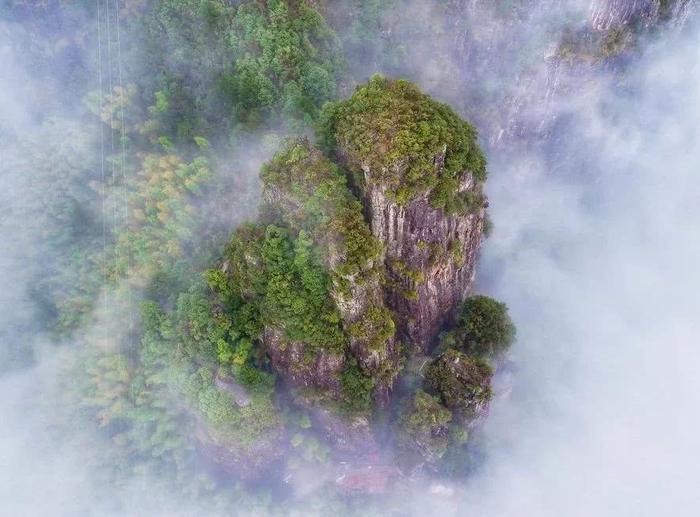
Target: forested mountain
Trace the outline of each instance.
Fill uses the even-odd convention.
[[[9,378],[28,372],[42,380],[36,410],[50,416],[52,435],[78,442],[89,493],[109,502],[71,505],[55,514],[330,513],[400,512],[402,498],[421,487],[444,499],[479,472],[487,455],[489,406],[508,398],[518,366],[510,351],[517,334],[506,304],[489,296],[476,271],[498,266],[478,264],[483,241],[503,222],[490,216],[489,179],[513,163],[541,166],[585,182],[594,167],[573,148],[591,136],[578,131],[582,111],[570,100],[609,85],[634,97],[633,70],[651,44],[691,30],[696,8],[694,0],[489,1],[193,0],[1,0],[0,5],[0,64],[6,72],[0,94],[2,173],[4,292],[0,373]],[[151,507],[109,498],[113,487],[134,486]]]

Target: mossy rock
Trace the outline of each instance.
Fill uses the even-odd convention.
[[[372,234],[363,216],[361,204],[349,189],[346,178],[340,168],[326,158],[304,138],[289,140],[268,164],[263,166],[261,174],[265,196],[267,201],[264,211],[270,216],[291,227],[294,231],[305,230],[312,235],[322,254],[327,255],[335,251],[340,257],[340,262],[334,265],[335,273],[344,277],[356,275],[366,271],[381,253],[381,244]]]
[[[486,407],[492,396],[492,391],[490,385],[493,372],[489,365],[482,360],[471,357],[451,348],[434,360],[427,369],[424,382],[426,389],[437,395],[445,406],[457,413],[461,417],[468,420],[479,416]]]
[[[452,419],[452,414],[450,410],[441,405],[438,399],[421,390],[417,390],[414,395],[404,402],[398,418],[398,445],[402,448],[418,454],[425,460],[429,462],[436,462],[444,455],[448,448],[450,435],[449,430],[449,424]]]
[[[477,183],[486,180],[486,164],[484,156],[477,144],[477,130],[461,118],[447,105],[436,101],[405,80],[392,80],[376,75],[368,83],[357,88],[353,96],[347,100],[325,105],[318,138],[328,151],[337,153],[355,172],[367,166],[372,173],[367,177],[370,182],[385,186],[398,203],[405,204],[423,194],[429,194],[433,207],[446,209],[451,212],[472,210],[474,193],[460,192],[460,185],[466,174],[471,173]]]

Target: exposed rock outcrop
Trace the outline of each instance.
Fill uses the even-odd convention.
[[[280,329],[269,326],[263,332],[263,341],[274,368],[285,380],[290,385],[297,388],[318,389],[327,392],[333,397],[338,397],[341,389],[340,382],[340,374],[345,367],[346,359],[342,351],[321,349],[313,350],[306,343],[288,340]]]
[[[454,310],[467,294],[473,282],[478,251],[481,243],[486,209],[481,206],[475,213],[451,215],[432,207],[426,193],[401,206],[388,196],[385,187],[372,180],[372,171],[366,166],[365,171],[367,188],[364,194],[371,220],[372,232],[385,244],[384,257],[389,277],[390,286],[387,292],[387,303],[397,313],[402,337],[411,344],[416,353],[427,352],[441,328],[450,318]],[[464,192],[475,187],[473,176],[466,171],[461,187]],[[436,157],[436,169],[445,160],[443,154]]]
[[[484,161],[476,144],[474,130],[444,106],[430,99],[405,82],[375,78],[356,92],[349,100],[338,104],[332,109],[330,130],[335,153],[354,176],[373,234],[383,245],[382,257],[387,271],[386,301],[397,317],[400,338],[417,354],[429,350],[440,329],[449,319],[472,285],[477,254],[481,243],[487,205],[480,186],[485,176]],[[363,133],[357,134],[356,127],[362,128]]]
[[[662,22],[667,21],[676,27],[685,23],[695,7],[695,0],[592,0],[590,10],[591,25],[595,30],[604,31],[634,23],[646,29],[652,28]]]
[[[445,406],[454,412],[462,422],[472,425],[487,413],[488,405],[492,395],[491,386],[492,369],[485,363],[456,350],[450,349],[436,358],[426,371],[425,382],[427,387],[438,395]]]

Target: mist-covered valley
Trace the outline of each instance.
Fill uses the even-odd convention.
[[[700,505],[694,484],[700,478],[694,448],[700,401],[697,302],[700,243],[695,237],[700,193],[697,121],[700,117],[700,31],[695,0],[225,1],[221,0],[0,1],[0,279],[0,411],[0,515],[424,515],[697,515]]]

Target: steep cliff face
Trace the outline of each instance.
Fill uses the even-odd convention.
[[[648,29],[657,25],[664,20],[675,26],[683,25],[695,7],[695,0],[593,0],[590,9],[590,15],[591,25],[595,30],[604,31],[634,23]]]
[[[441,328],[449,319],[453,311],[467,294],[473,282],[477,255],[482,238],[485,216],[483,205],[473,213],[453,215],[432,207],[427,195],[423,194],[403,205],[393,200],[384,187],[372,181],[372,172],[367,166],[364,170],[367,187],[364,196],[368,209],[373,234],[385,243],[384,257],[390,286],[387,292],[387,304],[397,313],[402,337],[410,344],[416,353],[427,352]],[[474,177],[470,174],[466,174],[460,187],[465,193],[474,188]],[[445,155],[436,155],[436,167],[440,167]]]
[[[475,142],[475,131],[445,106],[429,99],[407,83],[376,78],[357,90],[352,98],[327,109],[329,142],[338,157],[352,173],[374,236],[383,243],[382,259],[387,270],[386,303],[396,314],[400,338],[416,353],[427,352],[441,328],[450,318],[454,310],[470,289],[474,276],[474,268],[485,222],[486,201],[481,189],[485,175],[484,160]]]
[[[698,0],[520,0],[505,2],[489,0],[449,0],[442,2],[409,2],[403,17],[387,17],[382,20],[384,48],[408,48],[408,54],[399,68],[401,75],[418,78],[429,91],[438,92],[480,128],[484,141],[501,152],[519,145],[546,145],[557,138],[557,130],[566,123],[572,96],[580,97],[592,90],[600,77],[624,66],[638,39],[662,27],[681,30],[697,11]],[[380,67],[394,71],[392,62]],[[428,24],[415,21],[429,19]]]
[[[521,142],[547,144],[556,138],[556,130],[568,115],[566,106],[572,96],[585,95],[593,90],[601,77],[617,75],[630,53],[634,52],[639,40],[662,26],[681,30],[697,10],[697,0],[590,0],[587,10],[577,23],[573,17],[571,27],[554,26],[552,32],[556,36],[541,51],[547,66],[523,68],[513,82],[514,89],[503,104],[506,108],[500,118],[484,123],[485,128],[490,127],[488,139],[501,149]],[[526,27],[541,25],[547,11],[565,13],[568,3],[561,0],[542,1],[518,14],[515,25],[526,28],[513,31],[522,35],[506,43],[504,54],[518,55],[518,48],[531,36]],[[473,48],[475,41],[465,41],[465,47]],[[485,52],[495,43],[489,41]]]
[[[362,214],[361,206],[347,187],[347,180],[339,169],[306,141],[302,139],[292,144],[267,165],[262,174],[264,184],[263,197],[265,204],[263,211],[272,222],[280,222],[295,232],[305,232],[311,237],[319,257],[329,274],[331,284],[329,293],[339,313],[350,354],[357,362],[362,371],[373,379],[376,399],[386,403],[394,379],[398,372],[398,357],[394,336],[395,330],[392,315],[384,303],[381,283],[386,275],[380,259],[382,242],[372,236]],[[286,343],[282,332],[267,327],[265,331],[265,340],[275,368],[282,372],[296,385],[321,387],[332,390],[335,395],[339,394],[338,374],[348,365],[342,350],[331,352],[323,350],[308,364],[308,368],[300,368],[299,357],[306,355],[304,343]]]

